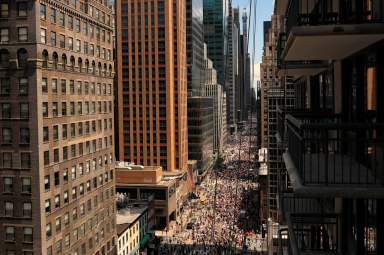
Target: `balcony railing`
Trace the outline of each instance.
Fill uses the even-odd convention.
[[[339,242],[339,216],[336,214],[290,214],[288,217],[288,235],[289,241],[286,249],[289,255],[312,254],[332,255],[341,254],[338,250]]]
[[[311,26],[335,24],[350,24],[373,23],[384,23],[381,0],[366,1],[358,0],[350,0],[346,1],[342,0],[335,0],[331,1],[327,0],[291,0],[287,10],[287,18],[286,31],[289,32],[293,26]]]
[[[326,110],[314,112],[313,110],[307,109],[301,109],[287,108],[277,107],[277,128],[279,135],[283,142],[284,142],[288,141],[287,140],[286,134],[287,136],[286,128],[287,130],[286,116],[291,115],[298,117],[306,118],[310,118],[314,120],[317,119],[318,123],[325,119],[325,121],[330,118],[338,118],[338,116],[334,115],[331,114],[329,110]]]
[[[346,184],[350,185],[383,187],[384,156],[384,124],[352,123],[342,123],[337,116],[331,116],[320,118],[302,115],[286,115],[287,128],[288,152],[294,164],[303,185],[342,185]]]

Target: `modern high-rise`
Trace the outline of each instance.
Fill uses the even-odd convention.
[[[204,32],[204,40],[207,45],[208,57],[213,63],[213,67],[217,70],[218,76],[217,75],[218,83],[224,85],[226,80],[225,73],[226,60],[228,48],[227,46],[228,36],[228,27],[229,5],[228,0],[203,0],[203,10]]]
[[[187,62],[187,80],[188,96],[201,96],[203,88],[202,87],[203,78],[202,77],[204,65],[204,43],[203,20],[203,0],[186,0],[186,32]]]
[[[185,1],[171,0],[140,1],[136,0],[120,0],[116,2],[117,47],[117,67],[118,74],[117,85],[118,133],[118,159],[144,165],[160,165],[166,170],[170,171],[178,169],[187,170],[188,149],[187,144],[187,88],[186,49],[186,10]]]
[[[278,222],[283,226],[275,237],[280,238],[273,243],[281,245],[276,249],[283,254],[334,254],[351,255],[384,254],[384,166],[383,140],[384,128],[384,105],[382,101],[384,76],[384,6],[382,0],[365,1],[361,0],[308,1],[304,0],[275,1],[275,16],[280,16],[284,22],[281,30],[277,35],[277,72],[282,81],[289,77],[294,96],[294,104],[290,107],[282,105],[277,112],[277,128],[275,136],[283,152],[282,158],[289,182],[281,181],[278,187]],[[285,95],[291,94],[285,89]]]
[[[228,119],[231,131],[235,132],[237,124],[237,111],[238,97],[236,89],[238,85],[239,79],[239,45],[240,33],[239,12],[239,8],[232,8],[231,2],[229,4],[228,29],[228,48],[226,78],[226,83],[225,87],[227,95],[227,107]]]
[[[213,152],[217,154],[221,154],[223,152],[225,144],[227,140],[227,115],[226,108],[227,110],[226,101],[226,94],[222,86],[217,81],[217,72],[213,67],[213,63],[207,56],[207,50],[205,45],[204,56],[204,64],[205,62],[204,71],[204,89],[203,96],[209,97],[213,99]]]
[[[213,123],[214,119],[213,98],[205,96],[197,96],[193,97],[188,97],[188,160],[197,160],[197,167],[200,174],[212,167],[213,160],[213,130],[214,128]]]
[[[247,14],[244,10],[242,17],[242,33],[239,39],[239,55],[238,53],[239,58],[238,63],[239,61],[239,83],[237,89],[237,100],[238,98],[237,106],[238,114],[236,115],[237,121],[246,121],[248,118],[248,113],[250,106],[250,98],[251,94],[250,85],[250,56],[248,52],[248,19]]]
[[[0,240],[1,254],[9,255],[22,254],[113,254],[115,247],[116,230],[115,225],[114,178],[113,81],[114,72],[112,54],[112,11],[105,1],[1,1],[0,6],[0,99],[1,115],[0,128],[1,132],[0,147],[0,209]]]

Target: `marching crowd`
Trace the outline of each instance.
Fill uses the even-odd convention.
[[[246,205],[244,201],[248,191],[255,190],[257,184],[253,181],[255,173],[252,167],[252,161],[248,160],[248,141],[241,143],[232,140],[231,149],[227,151],[227,162],[216,170],[212,170],[198,188],[196,198],[189,201],[184,207],[181,221],[178,221],[171,238],[164,240],[160,248],[160,254],[213,254],[234,254],[243,248],[245,235],[253,235],[249,230],[249,226],[244,226],[247,222],[247,214],[245,209]]]

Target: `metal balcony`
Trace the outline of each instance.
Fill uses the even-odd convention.
[[[286,42],[283,57],[284,61],[323,61],[343,59],[367,47],[384,39],[384,26],[383,7],[380,0],[365,1],[359,0],[352,0],[348,1],[340,0],[290,0],[286,13],[286,31],[288,36]]]
[[[289,214],[287,220],[287,225],[288,243],[283,254],[294,255],[332,255],[341,254],[338,247],[339,245],[339,215],[335,214]]]
[[[354,123],[341,123],[336,115],[320,118],[309,115],[286,115],[286,123],[287,151],[283,156],[294,191],[300,191],[308,194],[329,195],[339,195],[343,197],[362,197],[366,196],[377,197],[384,197],[383,175],[384,171],[384,124]]]
[[[280,138],[282,142],[287,142],[287,125],[286,116],[291,115],[298,117],[316,119],[320,121],[325,119],[326,120],[333,116],[333,118],[337,118],[339,116],[333,115],[329,112],[331,111],[326,110],[315,112],[313,110],[307,109],[297,109],[291,108],[277,107],[277,127],[279,138]]]

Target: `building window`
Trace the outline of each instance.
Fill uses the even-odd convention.
[[[4,2],[0,3],[0,17],[3,18],[8,17],[9,13],[9,6],[7,2]]]
[[[20,103],[20,110],[19,115],[20,113],[20,119],[28,119],[29,117],[29,104],[27,103]]]
[[[2,128],[2,143],[5,144],[12,144],[12,132],[11,128]]]
[[[63,174],[63,182],[66,183],[68,182],[68,169],[64,169]]]
[[[65,25],[65,16],[64,12],[60,12],[60,26],[64,27]]]
[[[42,111],[43,117],[48,117],[48,103],[47,102],[43,102],[42,105]]]
[[[49,151],[44,151],[44,164],[45,166],[49,165]]]
[[[51,46],[56,46],[56,32],[51,32]]]
[[[49,140],[49,128],[47,127],[43,127],[43,142],[48,142]]]
[[[12,168],[12,153],[10,152],[3,152],[3,168]]]
[[[76,52],[80,52],[81,50],[81,41],[80,40],[76,40],[75,48]]]
[[[59,161],[59,149],[55,148],[57,149],[54,149],[54,159],[53,157],[54,163],[58,163]]]
[[[3,43],[8,43],[9,41],[9,29],[7,28],[1,28],[0,31],[0,42]]]
[[[46,239],[49,240],[51,238],[52,234],[51,223],[47,223],[49,224],[46,224]]]
[[[48,93],[48,79],[44,77],[43,76],[41,83],[42,92],[44,93]]]
[[[69,214],[67,211],[64,215],[64,225],[68,225],[69,223]]]
[[[62,138],[63,140],[67,139],[67,124],[63,124],[62,129]]]
[[[32,243],[33,241],[33,231],[31,227],[25,227],[23,228],[24,236],[24,242]]]
[[[60,35],[60,48],[65,48],[65,36],[64,35]]]
[[[28,95],[28,79],[26,78],[19,78],[19,95]]]
[[[11,177],[5,177],[3,178],[4,186],[4,193],[12,193],[13,191],[13,178]]]
[[[76,18],[75,20],[75,24],[76,32],[80,33],[81,29],[80,24],[80,20]]]
[[[5,240],[8,241],[15,241],[15,227],[11,226],[9,226],[5,228]]]
[[[68,40],[68,42],[69,50],[73,50],[73,38],[69,37]]]
[[[18,30],[18,41],[27,41],[28,39],[28,28],[26,27],[19,27]]]
[[[68,27],[71,31],[73,28],[73,17],[72,16],[68,16]]]
[[[60,195],[56,195],[55,198],[55,208],[60,208]]]
[[[69,202],[68,191],[65,191],[63,195],[63,199],[65,205],[66,204]]]
[[[56,9],[55,8],[51,8],[51,23],[56,23]]]
[[[46,5],[44,4],[40,4],[40,18],[42,19],[46,19]]]
[[[2,119],[10,119],[11,117],[11,104],[9,103],[2,103],[4,104],[0,104],[1,108]]]
[[[30,133],[29,128],[20,128],[20,144],[29,144],[30,142]]]
[[[23,217],[28,217],[28,218],[32,217],[32,206],[30,202],[24,202],[23,205]]]
[[[55,228],[57,233],[61,231],[61,219],[59,216],[57,219],[56,217],[55,224]]]
[[[20,153],[21,167],[23,169],[29,169],[31,166],[31,162],[30,153],[28,152],[22,152]]]
[[[75,113],[75,107],[74,102],[70,102],[70,114],[73,116]]]
[[[41,42],[41,43],[46,44],[46,29],[41,28],[40,36]]]
[[[53,117],[57,117],[58,115],[58,103],[56,102],[52,102],[52,113]]]
[[[64,238],[64,244],[66,247],[70,247],[70,234],[66,234]]]
[[[31,178],[27,177],[23,177],[25,178],[22,178],[22,193],[31,193]]]
[[[14,206],[13,202],[8,201],[6,202],[5,203],[5,216],[8,217],[13,217],[14,215]]]
[[[9,78],[2,78],[0,81],[0,93],[1,95],[5,95],[5,96],[10,94],[10,82]]]
[[[60,240],[56,242],[55,245],[55,254],[58,255],[62,254],[62,240]]]
[[[18,2],[17,4],[18,12],[18,16],[21,17],[26,17],[27,15],[27,2]]]
[[[44,176],[44,185],[45,191],[49,191],[50,189],[50,177],[51,176],[48,175]]]
[[[28,53],[26,49],[22,48],[18,50],[17,53],[18,66],[19,68],[23,68],[27,66],[28,60]]]

